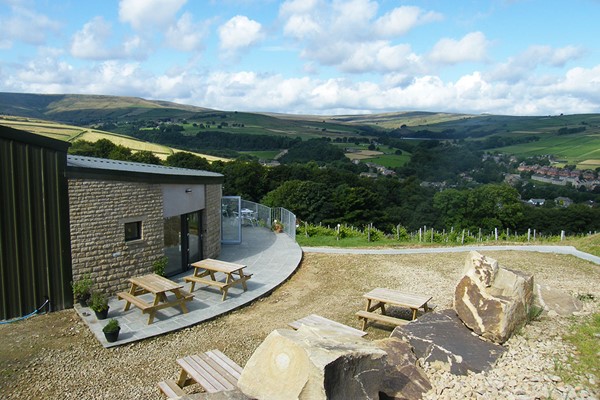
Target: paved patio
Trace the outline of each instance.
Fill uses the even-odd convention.
[[[108,344],[101,329],[109,320],[97,320],[93,311],[89,308],[76,305],[75,309],[104,347],[113,347],[174,331],[206,321],[241,307],[270,292],[286,280],[297,268],[302,258],[302,248],[286,234],[276,234],[267,228],[257,227],[243,227],[242,243],[238,245],[222,245],[220,260],[247,265],[245,272],[254,275],[247,282],[248,289],[245,293],[240,285],[230,288],[226,301],[221,301],[221,293],[215,288],[201,286],[194,291],[194,300],[187,303],[188,313],[182,314],[180,307],[168,308],[158,311],[152,324],[147,326],[148,315],[133,306],[128,312],[123,311],[125,302],[114,297],[109,300],[109,318],[115,318],[120,322],[121,330],[118,342]],[[183,283],[183,277],[191,274],[193,270],[168,279]],[[189,291],[189,284],[185,283],[185,289]]]

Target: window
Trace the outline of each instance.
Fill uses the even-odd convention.
[[[135,221],[133,222],[128,222],[124,224],[125,232],[125,241],[129,241],[140,240],[142,237],[142,221]]]

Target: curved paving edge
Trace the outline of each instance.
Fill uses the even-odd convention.
[[[108,320],[98,321],[90,309],[76,305],[75,309],[97,339],[105,347],[113,347],[172,332],[207,321],[245,306],[270,293],[288,279],[296,270],[301,262],[303,253],[299,245],[286,234],[275,234],[269,229],[256,227],[243,230],[243,242],[238,245],[223,245],[221,254],[217,259],[247,265],[245,272],[253,274],[252,278],[247,281],[248,291],[243,291],[238,285],[231,288],[225,301],[221,301],[221,294],[215,290],[203,288],[194,290],[194,300],[186,304],[189,312],[184,315],[179,308],[165,308],[157,313],[154,322],[147,326],[147,316],[134,307],[127,312],[123,312],[124,302],[114,298],[109,299],[109,318],[116,318],[122,327],[118,342],[108,343],[104,337],[102,328]],[[183,277],[192,273],[188,272],[169,278],[177,282],[183,282]]]
[[[377,254],[384,255],[407,254],[454,253],[472,251],[505,251],[509,250],[539,252],[571,255],[594,263],[600,265],[600,257],[595,256],[578,250],[572,246],[557,246],[529,245],[525,246],[517,245],[499,245],[497,246],[471,246],[449,247],[425,248],[397,249],[367,249],[345,248],[321,247],[302,247],[303,252],[314,253],[341,254]]]

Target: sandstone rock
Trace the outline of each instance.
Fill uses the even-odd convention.
[[[384,370],[384,377],[381,383],[380,394],[380,400],[406,400],[421,399],[423,394],[431,389],[432,385],[423,370],[417,366],[417,359],[412,350],[412,346],[408,343],[395,337],[391,337],[386,339],[374,342],[387,353],[386,364]]]
[[[240,390],[236,389],[235,390],[213,393],[201,393],[189,394],[178,399],[180,400],[251,400],[251,398],[246,396]]]
[[[284,399],[378,399],[385,364],[386,352],[371,342],[357,336],[344,334],[336,331],[303,325],[297,331],[282,329],[271,332],[249,359],[238,382],[238,386],[243,393],[252,398],[273,400]]]
[[[404,339],[412,345],[416,356],[433,366],[437,366],[454,374],[466,375],[468,371],[476,372],[487,371],[493,366],[500,355],[506,351],[504,347],[481,339],[470,331],[457,316],[454,310],[449,309],[436,312],[427,313],[416,320],[404,326],[395,328],[391,336]]]
[[[497,261],[472,250],[467,258],[464,275],[455,288],[454,307],[460,319],[471,329],[478,334],[497,343],[504,343],[516,329],[526,323],[528,312],[533,302],[533,276],[521,272],[499,267]]]
[[[537,284],[535,285],[536,301],[537,305],[547,312],[562,316],[569,316],[576,312],[580,311],[582,308],[581,302],[576,298],[566,293],[559,290]]]

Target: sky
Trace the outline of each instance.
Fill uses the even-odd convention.
[[[238,111],[328,115],[418,111],[516,115],[543,115],[600,113],[600,0],[395,0],[286,0],[0,0],[0,92],[59,94],[90,94],[130,96],[169,101],[227,111]]]

